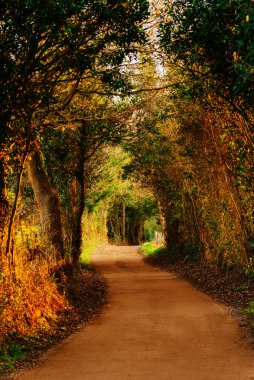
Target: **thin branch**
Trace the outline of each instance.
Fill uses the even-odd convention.
[[[107,96],[122,96],[131,95],[144,92],[153,92],[160,91],[166,89],[171,88],[177,85],[185,84],[191,82],[189,81],[181,81],[183,82],[178,82],[172,83],[162,86],[150,88],[140,88],[140,89],[123,92],[117,92],[107,91],[107,92],[96,90],[86,91],[82,91],[78,90],[77,92],[84,95],[85,94],[95,94]]]
[[[84,161],[86,161],[92,157],[96,152],[99,147],[105,142],[105,140],[101,140],[94,148],[91,154],[88,155],[84,157]]]

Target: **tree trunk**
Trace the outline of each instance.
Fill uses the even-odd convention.
[[[11,247],[12,236],[13,232],[14,223],[18,206],[18,205],[21,189],[23,174],[25,167],[26,162],[29,152],[31,141],[31,137],[32,125],[31,118],[28,123],[26,141],[25,148],[21,161],[19,171],[17,178],[17,187],[15,195],[14,202],[11,213],[8,227],[7,238],[6,249],[6,253],[7,257],[10,253],[11,255],[11,259],[10,263],[12,262],[13,264],[13,247]]]
[[[126,220],[125,209],[125,205],[126,204],[122,203],[122,211],[121,215],[122,221],[122,242],[125,243],[126,241],[126,225],[125,227]]]
[[[4,163],[3,158],[0,157],[0,248],[2,247],[4,231],[9,206],[6,195],[6,187],[5,178]]]
[[[0,136],[0,250],[3,246],[3,240],[6,221],[9,209],[9,204],[7,199],[6,184],[5,161],[5,152],[8,139],[8,124],[10,116],[6,110],[2,111],[0,110],[1,131]]]
[[[180,232],[179,233],[180,221],[178,220],[167,220],[166,225],[167,231],[166,238],[166,242],[167,248],[171,253],[176,261],[181,257],[182,252],[182,248]]]
[[[72,186],[72,208],[73,212],[72,223],[72,260],[74,268],[79,266],[81,252],[82,240],[82,218],[85,206],[84,193],[84,160],[80,159],[78,171],[77,176],[74,180]]]
[[[80,134],[80,141],[78,147],[78,162],[76,171],[76,175],[73,181],[71,193],[73,217],[72,218],[72,261],[74,267],[78,268],[80,264],[80,260],[82,241],[82,217],[84,212],[85,206],[85,197],[84,192],[85,182],[84,175],[85,155],[86,151],[85,150],[87,138],[87,125],[85,124],[81,127]]]
[[[48,241],[54,248],[56,252],[56,259],[64,258],[64,253],[62,229],[60,207],[58,196],[50,184],[42,164],[42,157],[39,148],[37,147],[27,162],[28,173],[31,181],[32,186],[39,209],[42,232],[44,233]]]

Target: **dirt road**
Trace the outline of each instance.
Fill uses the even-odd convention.
[[[110,304],[104,311],[102,316],[86,328],[72,335],[61,344],[46,353],[37,367],[16,377],[21,380],[131,380],[254,380],[254,356],[246,340],[236,324],[224,307],[216,303],[187,284],[166,273],[162,272],[144,264],[135,247],[119,247],[112,246],[101,249],[95,256],[94,260],[98,268],[107,278],[110,288]]]

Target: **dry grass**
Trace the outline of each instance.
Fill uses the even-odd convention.
[[[33,260],[29,259],[29,253],[25,251],[21,251],[17,253],[14,262],[10,267],[9,259],[3,260],[0,283],[1,305],[0,333],[3,338],[8,334],[29,335],[35,335],[43,331],[50,331],[52,321],[55,321],[59,312],[69,307],[64,295],[60,294],[56,283],[53,274],[56,268],[54,260],[48,261],[41,257],[34,258]]]

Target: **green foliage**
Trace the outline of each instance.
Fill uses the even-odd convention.
[[[14,345],[8,349],[6,349],[2,352],[0,354],[0,374],[1,372],[1,371],[7,368],[12,368],[14,363],[19,360],[23,359],[25,357],[25,353],[23,349],[20,347],[16,345]]]
[[[159,220],[158,221],[159,216],[159,212],[158,211],[156,207],[156,213],[154,214],[147,214],[147,218],[144,223],[144,237],[147,242],[154,240],[155,236],[155,232],[163,233],[162,232],[162,227]]]
[[[253,254],[252,242],[254,230],[253,209],[254,202],[252,186],[253,180],[253,144],[251,139],[253,124],[253,117],[252,113],[214,95],[214,90],[196,91],[183,92],[183,86],[177,86],[168,98],[163,92],[153,102],[150,109],[143,121],[145,125],[153,125],[153,129],[143,137],[129,143],[126,147],[132,154],[132,160],[126,167],[127,172],[151,188],[159,205],[164,221],[164,230],[168,251],[178,257],[196,261],[202,259],[211,261],[220,268],[228,270],[237,266],[245,269],[249,259]],[[162,120],[158,116],[162,110],[172,106],[173,117],[164,116]],[[197,83],[195,77],[187,85],[191,87]]]
[[[52,87],[56,86],[58,77],[64,75],[68,79],[80,78],[85,70],[100,71],[108,65],[114,66],[119,65],[127,53],[136,51],[130,45],[144,40],[144,33],[138,24],[148,17],[148,2],[141,0],[130,0],[126,2],[104,1],[99,0],[93,1],[52,1],[42,4],[37,1],[20,0],[16,1],[1,2],[1,45],[5,47],[1,52],[2,71],[1,82],[2,91],[0,100],[2,105],[1,111],[5,113],[12,113],[18,109],[30,107],[31,110],[35,110],[39,101],[41,107],[52,101]],[[111,70],[106,71],[115,75],[117,69]],[[114,45],[115,49],[107,50],[108,46]],[[11,95],[12,104],[8,103]]]
[[[106,227],[107,209],[107,203],[101,204],[102,205],[97,205],[96,209],[90,210],[86,208],[85,209],[82,219],[82,230],[83,234],[82,239],[82,249],[80,259],[81,264],[86,266],[91,262],[92,255],[101,244],[107,243],[107,231]]]
[[[243,284],[235,289],[235,291],[240,292],[247,290],[248,290],[249,286],[247,283],[245,284]]]
[[[151,240],[154,236],[155,232],[161,229],[158,217],[158,211],[156,203],[152,197],[147,197],[148,193],[137,197],[135,186],[132,193],[131,193],[126,197],[119,196],[114,198],[114,202],[110,205],[108,213],[108,219],[107,223],[109,240],[114,243],[127,243],[133,245],[137,245],[146,240]]]
[[[146,256],[155,255],[153,254],[158,254],[164,248],[163,246],[159,246],[153,242],[147,242],[143,244],[142,244],[140,248],[142,253]]]
[[[251,301],[248,306],[248,307],[242,310],[243,314],[247,315],[249,317],[253,317],[254,315],[254,301]]]
[[[201,242],[197,241],[199,242],[195,241],[193,246],[193,241],[186,239],[184,242],[182,249],[183,251],[183,255],[185,256],[184,261],[198,262],[201,258],[204,251],[204,248]]]
[[[89,242],[85,243],[87,244],[84,243],[85,247],[82,250],[80,258],[80,262],[82,266],[86,267],[90,264],[92,256],[93,252],[94,253],[101,243],[102,242],[98,239],[90,240],[89,238]]]
[[[253,101],[253,81],[254,47],[253,40],[254,36],[253,32],[254,24],[254,10],[252,2],[248,0],[235,0],[231,1],[225,0],[196,0],[198,1],[188,0],[180,1],[176,0],[166,8],[167,17],[163,14],[161,22],[160,35],[162,46],[169,55],[174,59],[184,63],[185,69],[189,71],[193,78],[197,78],[201,76],[209,78],[208,86],[212,85],[211,77],[223,85],[223,91],[229,92],[231,95],[251,98]],[[221,91],[221,88],[216,85],[217,90]]]
[[[150,191],[142,189],[139,184],[123,176],[124,171],[123,167],[130,161],[129,155],[118,146],[108,147],[99,151],[89,160],[85,166],[87,185],[89,185],[86,190],[86,209],[84,217],[84,250],[89,250],[91,240],[99,243],[107,240],[107,234],[110,241],[114,243],[124,243],[137,244],[145,239],[149,234],[149,238],[153,236],[154,232],[153,228],[160,229],[160,224],[158,220],[158,210],[156,204]]]

